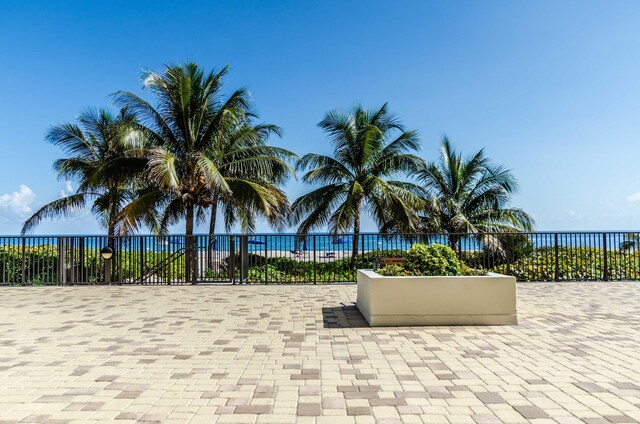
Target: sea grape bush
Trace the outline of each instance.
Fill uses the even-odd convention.
[[[453,276],[461,274],[461,269],[460,262],[456,254],[450,247],[440,244],[433,244],[429,245],[421,244],[414,244],[409,250],[403,266],[406,272],[410,275]]]
[[[604,250],[597,248],[580,248],[558,247],[558,279],[575,281],[603,279],[604,274]],[[556,267],[554,247],[543,247],[535,250],[530,254],[508,265],[503,264],[494,268],[495,272],[508,273],[514,276],[520,281],[553,281],[555,277]],[[635,250],[608,250],[607,255],[607,273],[609,279],[614,280],[636,279],[640,277],[640,253]]]
[[[11,285],[28,284],[34,285],[57,284],[59,276],[58,246],[52,245],[25,246],[3,245],[0,248],[0,276],[2,283]],[[67,280],[71,281],[69,275],[72,271],[78,273],[82,267],[87,279],[83,283],[97,283],[103,281],[104,261],[94,249],[85,250],[83,263],[80,263],[77,251],[75,260],[70,260],[65,270],[67,274]],[[125,251],[118,260],[117,265],[112,273],[112,281],[135,282],[140,276],[140,253],[136,251]],[[142,268],[145,272],[153,268],[155,264],[161,263],[167,256],[167,252],[144,252],[144,262]],[[179,257],[174,260],[171,271],[171,277],[177,279],[185,278],[184,257]],[[65,255],[70,258],[71,250],[66,248]]]
[[[405,275],[418,276],[449,276],[464,275],[464,269],[456,254],[450,247],[440,244],[431,244],[429,245],[416,243],[410,248],[402,265],[389,265],[377,271],[382,275],[395,276]]]
[[[392,249],[367,252],[359,255],[356,260],[355,268],[351,268],[351,257],[333,260],[324,260],[320,258],[315,264],[309,256],[298,259],[286,257],[277,257],[269,258],[267,264],[268,271],[265,272],[264,257],[257,254],[258,258],[250,258],[249,262],[257,264],[249,269],[247,281],[251,283],[259,283],[264,282],[266,277],[268,282],[274,283],[279,282],[283,283],[336,282],[349,282],[355,280],[355,269],[369,269],[374,268],[380,257],[403,257],[407,255],[407,251]],[[236,260],[236,275],[239,275],[240,264],[238,256]],[[273,271],[278,270],[278,275]],[[228,262],[224,266],[228,268]]]
[[[409,252],[402,250],[385,250],[373,251],[358,255],[356,269],[374,269],[381,257],[403,257],[407,259],[402,266],[388,266],[378,272],[388,275],[464,275],[481,274],[480,268],[485,262],[477,258],[484,252],[462,252],[461,261],[448,246],[415,244]],[[300,258],[280,257],[269,258],[265,265],[265,256],[252,253],[247,281],[251,283],[272,283],[349,282],[355,280],[356,275],[348,257],[334,260],[321,259],[314,264],[310,253]],[[22,284],[23,275],[25,284],[56,284],[58,280],[58,247],[54,245],[25,246],[15,245],[0,246],[0,275],[4,284]],[[554,281],[556,272],[554,247],[545,247],[533,249],[524,246],[517,260],[508,263],[489,264],[488,271],[514,275],[520,281]],[[573,248],[560,246],[558,250],[558,279],[575,281],[603,279],[604,274],[604,250],[597,248]],[[633,248],[607,250],[607,277],[612,280],[640,279],[640,250]],[[136,250],[119,255],[118,266],[112,275],[112,280],[117,281],[121,277],[123,282],[135,282],[140,276],[140,254]],[[75,260],[72,267],[83,267],[89,283],[102,281],[103,261],[94,250],[86,250],[83,265]],[[165,259],[168,253],[145,251],[142,269],[146,272]],[[210,279],[228,280],[229,264],[223,261],[220,269],[203,271],[204,276]],[[184,279],[184,256],[173,259],[171,267],[171,277],[177,280]],[[240,260],[239,255],[236,259],[236,277],[240,274]],[[71,263],[64,272],[71,273]]]

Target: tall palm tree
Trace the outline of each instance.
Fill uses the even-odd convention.
[[[243,232],[251,232],[255,229],[256,217],[263,217],[273,226],[278,228],[283,225],[290,206],[286,195],[281,188],[284,183],[294,172],[288,163],[297,156],[287,150],[266,144],[270,135],[281,136],[282,130],[277,126],[265,124],[252,124],[250,118],[243,122],[229,126],[217,136],[213,145],[207,154],[218,166],[221,174],[231,189],[229,193],[221,193],[214,190],[209,193],[210,202],[209,237],[209,246],[208,263],[212,266],[212,254],[218,210],[222,209],[222,213],[225,231],[230,231],[236,223],[240,223]]]
[[[298,157],[290,151],[266,144],[269,136],[273,134],[280,136],[283,132],[278,126],[263,124],[254,125],[248,120],[236,125],[230,125],[221,132],[207,154],[218,166],[220,173],[231,189],[229,193],[221,193],[214,190],[204,196],[196,214],[199,221],[204,221],[209,211],[209,224],[207,262],[209,268],[213,268],[217,217],[221,209],[225,231],[230,232],[235,224],[240,224],[242,233],[254,232],[257,218],[264,218],[274,228],[284,228],[290,207],[289,201],[281,186],[295,173],[288,163]]]
[[[421,231],[447,233],[452,248],[456,249],[460,238],[460,233],[481,233],[486,244],[498,249],[500,244],[498,238],[491,236],[492,233],[531,231],[534,225],[534,219],[521,209],[508,207],[510,198],[517,188],[517,182],[510,170],[500,165],[493,164],[484,154],[484,150],[480,150],[468,159],[463,159],[461,154],[454,150],[446,135],[441,142],[441,157],[439,163],[429,163],[415,174],[419,182],[428,192],[421,227]]]
[[[329,137],[334,151],[333,157],[312,153],[304,155],[298,162],[296,168],[300,170],[311,169],[302,177],[305,183],[322,186],[297,199],[292,205],[292,222],[299,225],[297,233],[304,234],[315,228],[327,226],[333,234],[353,230],[354,234],[351,263],[354,267],[358,251],[361,215],[363,211],[369,214],[380,227],[393,219],[402,229],[413,230],[417,218],[416,211],[420,205],[420,188],[412,183],[393,179],[401,174],[414,172],[425,164],[422,160],[409,152],[418,150],[419,144],[417,131],[405,130],[397,118],[388,111],[387,104],[376,110],[367,110],[358,104],[348,113],[329,111],[318,125]]]
[[[214,204],[212,193],[221,198],[237,196],[253,200],[253,207],[270,216],[280,205],[278,201],[268,197],[267,191],[256,182],[241,182],[236,178],[225,178],[222,171],[222,164],[216,156],[217,145],[229,128],[240,125],[250,117],[250,101],[248,91],[240,88],[227,97],[222,96],[223,79],[229,68],[206,73],[194,62],[183,65],[167,66],[162,73],[148,72],[144,74],[144,87],[150,89],[156,98],[156,107],[131,92],[118,92],[115,98],[117,104],[125,105],[135,111],[141,123],[140,128],[145,134],[151,146],[147,151],[148,163],[147,190],[122,210],[123,225],[135,229],[144,224],[154,224],[159,231],[166,233],[168,226],[184,218],[186,239],[185,252],[187,281],[196,282],[196,250],[193,235],[197,215]],[[238,169],[255,166],[258,161],[264,169],[273,162],[281,159],[254,157],[253,165],[248,161],[238,161],[234,166]],[[152,209],[159,210],[160,219],[154,223],[149,221],[150,216],[141,216],[141,212]],[[259,147],[255,147],[252,152],[256,153]]]
[[[623,241],[619,243],[619,248],[622,250],[628,250],[637,249],[637,248],[640,244],[640,235],[636,233],[626,233],[623,237]]]
[[[77,123],[65,123],[54,126],[48,132],[46,137],[49,142],[62,148],[68,157],[56,161],[53,165],[60,179],[76,182],[78,186],[76,192],[51,202],[43,206],[24,222],[22,234],[32,231],[44,219],[65,216],[85,207],[87,203],[92,202],[92,211],[107,230],[108,237],[112,238],[117,235],[118,225],[118,216],[123,206],[135,196],[135,184],[132,183],[146,165],[146,160],[135,154],[141,146],[142,139],[140,135],[133,127],[136,123],[136,117],[130,109],[122,108],[116,116],[105,110],[97,109],[87,109],[77,119]]]

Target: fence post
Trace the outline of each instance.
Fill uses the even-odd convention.
[[[235,238],[232,234],[229,237],[230,242],[229,255],[229,276],[231,281],[234,285],[236,284],[235,279]]]
[[[120,252],[118,250],[115,241],[115,237],[107,237],[107,244],[113,251],[113,257],[104,263],[109,267],[109,280],[110,278],[109,284],[111,284],[111,279],[115,276],[117,271],[116,265],[116,259]],[[105,280],[106,278],[106,270],[105,272]]]
[[[555,262],[554,277],[554,281],[559,281],[559,248],[558,237],[558,233],[554,233],[554,248]]]
[[[604,255],[603,270],[603,279],[604,281],[608,281],[609,277],[608,267],[607,242],[607,234],[603,232],[603,251]]]
[[[86,273],[85,268],[85,238],[86,237],[83,236],[79,237],[79,255],[80,259],[79,260],[80,264],[79,271],[80,276],[79,274],[80,283],[87,283]]]
[[[118,248],[117,250],[118,256],[117,254],[116,258],[118,261],[118,273],[117,284],[120,285],[123,283],[122,273],[123,251],[123,236],[118,236],[117,241]]]
[[[140,236],[139,241],[140,239],[139,246],[140,252],[139,256],[140,262],[139,267],[140,265],[140,283],[143,283],[144,277],[144,273],[145,251],[145,238],[144,236]]]
[[[198,283],[200,268],[200,258],[201,258],[199,249],[200,237],[196,236],[193,236],[193,243],[192,241],[194,251],[193,264],[193,274],[191,283],[195,285]]]
[[[58,284],[66,284],[65,255],[65,241],[64,237],[59,237],[58,240]]]
[[[509,243],[507,243],[507,253],[506,251],[507,266],[506,271],[507,269],[507,275],[511,275],[511,264],[512,254],[513,256],[512,248],[513,246]],[[496,260],[491,259],[494,264]],[[495,256],[492,253],[492,257]]]
[[[112,268],[111,264],[116,259],[112,257],[112,258],[108,259],[104,259],[104,284],[111,285],[111,274]]]
[[[72,285],[76,283],[76,277],[75,273],[76,269],[75,263],[76,255],[76,251],[75,247],[76,243],[76,238],[74,237],[69,238],[70,244],[70,261],[71,265],[69,277],[69,281]]]
[[[265,286],[268,282],[268,256],[267,235],[265,235],[264,238],[265,246],[264,250],[265,256]]]
[[[316,236],[314,233],[313,238],[313,284],[317,284],[316,264],[316,253],[317,249],[316,240]]]
[[[240,268],[241,274],[240,279],[241,277],[241,283],[246,283],[248,278],[249,261],[248,240],[248,235],[245,234],[240,236],[240,240],[241,244],[240,246],[241,254],[241,264]]]
[[[22,236],[22,248],[21,269],[21,284],[25,286],[26,280],[26,238]]]

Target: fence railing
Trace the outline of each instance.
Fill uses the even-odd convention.
[[[118,237],[92,236],[0,236],[0,285],[99,284],[181,284],[209,282],[236,283],[313,283],[320,284],[355,281],[357,268],[373,268],[381,257],[401,257],[416,242],[449,244],[469,267],[516,276],[519,281],[541,281],[640,280],[640,232],[537,232],[532,233],[488,234],[381,234],[373,233],[332,235],[328,234],[275,234],[196,236],[189,240],[183,235],[160,236],[140,235]],[[115,255],[107,261],[100,253],[107,245],[113,249]]]

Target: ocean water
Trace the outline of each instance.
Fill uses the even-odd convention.
[[[0,246],[26,247],[47,246],[59,246],[62,242],[66,246],[73,246],[77,247],[81,244],[87,249],[99,249],[108,245],[115,245],[128,250],[166,251],[173,251],[184,248],[186,238],[182,235],[160,236],[136,236],[116,238],[110,242],[107,236],[70,236],[14,237],[8,236],[0,238]],[[246,237],[249,252],[275,251],[311,251],[315,250],[319,252],[336,251],[352,251],[354,235],[333,236],[324,234],[301,237],[294,235],[262,234],[243,236],[237,235],[233,236],[236,252],[240,249],[242,237]],[[359,251],[398,249],[407,251],[413,243],[419,242],[447,244],[447,236],[415,236],[410,239],[398,236],[381,236],[377,234],[361,234],[359,238]],[[215,235],[213,243],[214,250],[221,251],[229,251],[231,247],[231,235]],[[199,249],[205,249],[209,246],[210,237],[196,234],[195,239]],[[472,248],[478,248],[477,242]]]
[[[111,243],[106,236],[58,236],[26,237],[10,236],[0,237],[0,246],[9,246],[18,247],[24,245],[30,247],[47,245],[56,246],[63,242],[66,246],[78,247],[82,243],[86,249],[100,249],[108,244],[117,245],[120,249],[134,251],[142,249],[148,251],[176,251],[185,247],[185,237],[179,235],[161,236],[134,236],[117,239]],[[351,252],[353,244],[353,235],[332,236],[325,234],[309,235],[302,237],[290,234],[259,234],[246,236],[250,252],[280,251],[316,251],[321,253],[342,251]],[[556,239],[559,247],[578,247],[601,248],[606,244],[608,249],[617,249],[629,236],[621,232],[601,233],[532,233],[527,235],[535,248],[550,247],[556,245]],[[385,235],[367,233],[359,235],[359,251],[389,250],[393,249],[408,250],[413,243],[433,243],[448,244],[448,237],[444,235],[414,235],[410,237],[397,235]],[[472,237],[464,237],[457,242],[461,250],[479,250],[483,248],[481,241]],[[213,246],[215,251],[230,251],[231,235],[215,235]],[[198,249],[206,249],[210,242],[209,236],[195,235]],[[234,235],[235,250],[239,251],[242,236]]]

